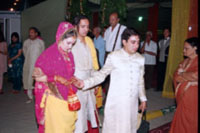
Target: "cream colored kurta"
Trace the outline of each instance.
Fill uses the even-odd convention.
[[[96,100],[94,94],[94,90],[85,90],[87,91],[78,90],[77,93],[77,95],[81,103],[81,108],[78,112],[78,119],[76,122],[75,133],[85,133],[88,129],[87,120],[90,120],[93,128],[97,127],[97,125],[94,112],[95,110]],[[89,78],[93,72],[94,71],[93,67],[92,58],[91,54],[90,49],[87,44],[82,43],[78,38],[77,41],[75,45],[73,46],[72,51],[74,57],[75,67],[75,73],[74,75],[78,78],[83,80]]]
[[[35,63],[37,59],[42,52],[43,50],[44,52],[45,47],[44,42],[43,40],[36,38],[38,39],[33,40],[29,39],[25,40],[24,44],[23,45],[23,51],[25,58],[25,60],[23,68],[23,81],[24,89],[32,89],[34,88],[33,84],[33,80],[32,75]]]
[[[144,84],[144,77],[143,79],[144,71],[144,57],[138,53],[130,55],[122,49],[117,51],[116,51],[109,54],[105,64],[100,71],[94,73],[93,77],[90,78],[84,81],[85,87],[82,89],[84,90],[100,83],[103,82],[107,75],[111,74],[111,80],[104,113],[103,133],[136,133],[137,116],[138,106],[138,97],[142,102],[147,100],[145,93]]]

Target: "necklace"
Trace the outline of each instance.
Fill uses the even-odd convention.
[[[68,52],[66,52],[63,50],[61,50],[63,49],[59,47],[59,51],[60,51],[65,61],[70,61],[70,59],[68,55]]]

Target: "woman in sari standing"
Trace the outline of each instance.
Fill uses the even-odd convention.
[[[22,71],[24,59],[22,52],[22,44],[23,43],[19,42],[19,36],[17,32],[13,32],[11,36],[11,43],[8,48],[8,63],[9,69],[8,67],[9,78],[13,79],[11,80],[13,84],[13,93],[19,93],[20,89],[21,91],[22,83]]]
[[[61,22],[58,28],[56,35],[56,42],[43,52],[37,60],[35,66],[33,76],[36,81],[35,86],[35,106],[37,121],[39,125],[39,133],[72,133],[75,127],[76,115],[76,111],[69,111],[67,99],[68,99],[69,87],[61,83],[63,79],[65,79],[70,82],[73,78],[74,70],[74,63],[73,56],[71,52],[71,49],[76,40],[76,32],[71,24],[67,22]],[[62,77],[60,82],[57,82],[57,76]],[[78,90],[72,86],[73,92]]]
[[[175,95],[177,104],[177,108],[173,119],[170,131],[170,133],[197,133],[198,131],[197,118],[198,120],[198,59],[197,48],[200,43],[199,42],[198,38],[193,37],[195,38],[190,38],[186,40],[185,40],[183,53],[185,57],[187,57],[184,61],[180,63],[178,68],[174,74],[174,80],[173,78],[175,90]]]

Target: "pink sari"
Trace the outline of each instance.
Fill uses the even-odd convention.
[[[58,42],[63,33],[74,27],[72,25],[66,22],[62,22],[59,26],[56,35],[56,42],[51,46],[43,52],[37,60],[35,66],[35,68],[37,68],[41,69],[43,74],[47,76],[48,80],[49,81],[53,81],[55,75],[58,75],[63,77],[68,80],[72,78],[74,74],[74,62],[72,52],[68,53],[69,59],[70,60],[64,60],[64,56],[60,50],[58,48]],[[42,82],[36,82],[35,85],[35,109],[37,121],[39,125],[39,133],[43,133],[44,131],[44,126],[45,125],[41,124],[44,119],[44,109],[40,107],[41,101],[45,91],[48,88],[46,84]],[[66,99],[67,101],[69,88],[61,84],[56,82],[56,86],[57,86],[59,92],[63,98],[65,101]],[[77,90],[73,85],[72,87],[75,92],[77,91]]]

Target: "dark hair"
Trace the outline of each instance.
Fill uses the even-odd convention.
[[[61,41],[70,37],[76,36],[77,38],[77,33],[75,29],[70,29],[68,30],[64,33],[60,39],[60,41]]]
[[[17,32],[13,32],[11,35],[11,42],[14,43],[12,40],[13,35],[14,36],[18,39],[17,42],[18,44],[19,40],[19,34]]]
[[[0,42],[6,41],[5,40],[4,35],[2,31],[0,31]]]
[[[139,36],[140,38],[140,35],[138,31],[133,28],[126,28],[123,32],[121,36],[121,40],[124,40],[129,41],[127,40],[131,37],[130,36],[134,35],[135,36]]]
[[[79,25],[81,20],[83,19],[87,19],[89,22],[89,18],[87,16],[83,15],[78,15],[80,16],[76,16],[74,19],[73,24],[74,25],[78,26]]]
[[[111,12],[109,16],[113,15],[111,14],[116,14],[119,19],[119,13],[116,11],[112,11],[114,12]]]
[[[29,31],[32,30],[34,30],[38,35],[39,31],[36,27],[31,27],[30,26]]]
[[[38,30],[37,34],[38,32],[38,36],[42,37],[41,36],[41,32]]]
[[[165,30],[169,30],[167,31],[171,32],[171,29],[168,27],[164,27],[163,30],[164,31]]]
[[[198,51],[197,51],[199,47],[200,42],[199,38],[195,37],[192,37],[185,40],[185,42],[186,42],[192,46],[192,47],[196,47],[197,48],[196,52],[198,55]]]

